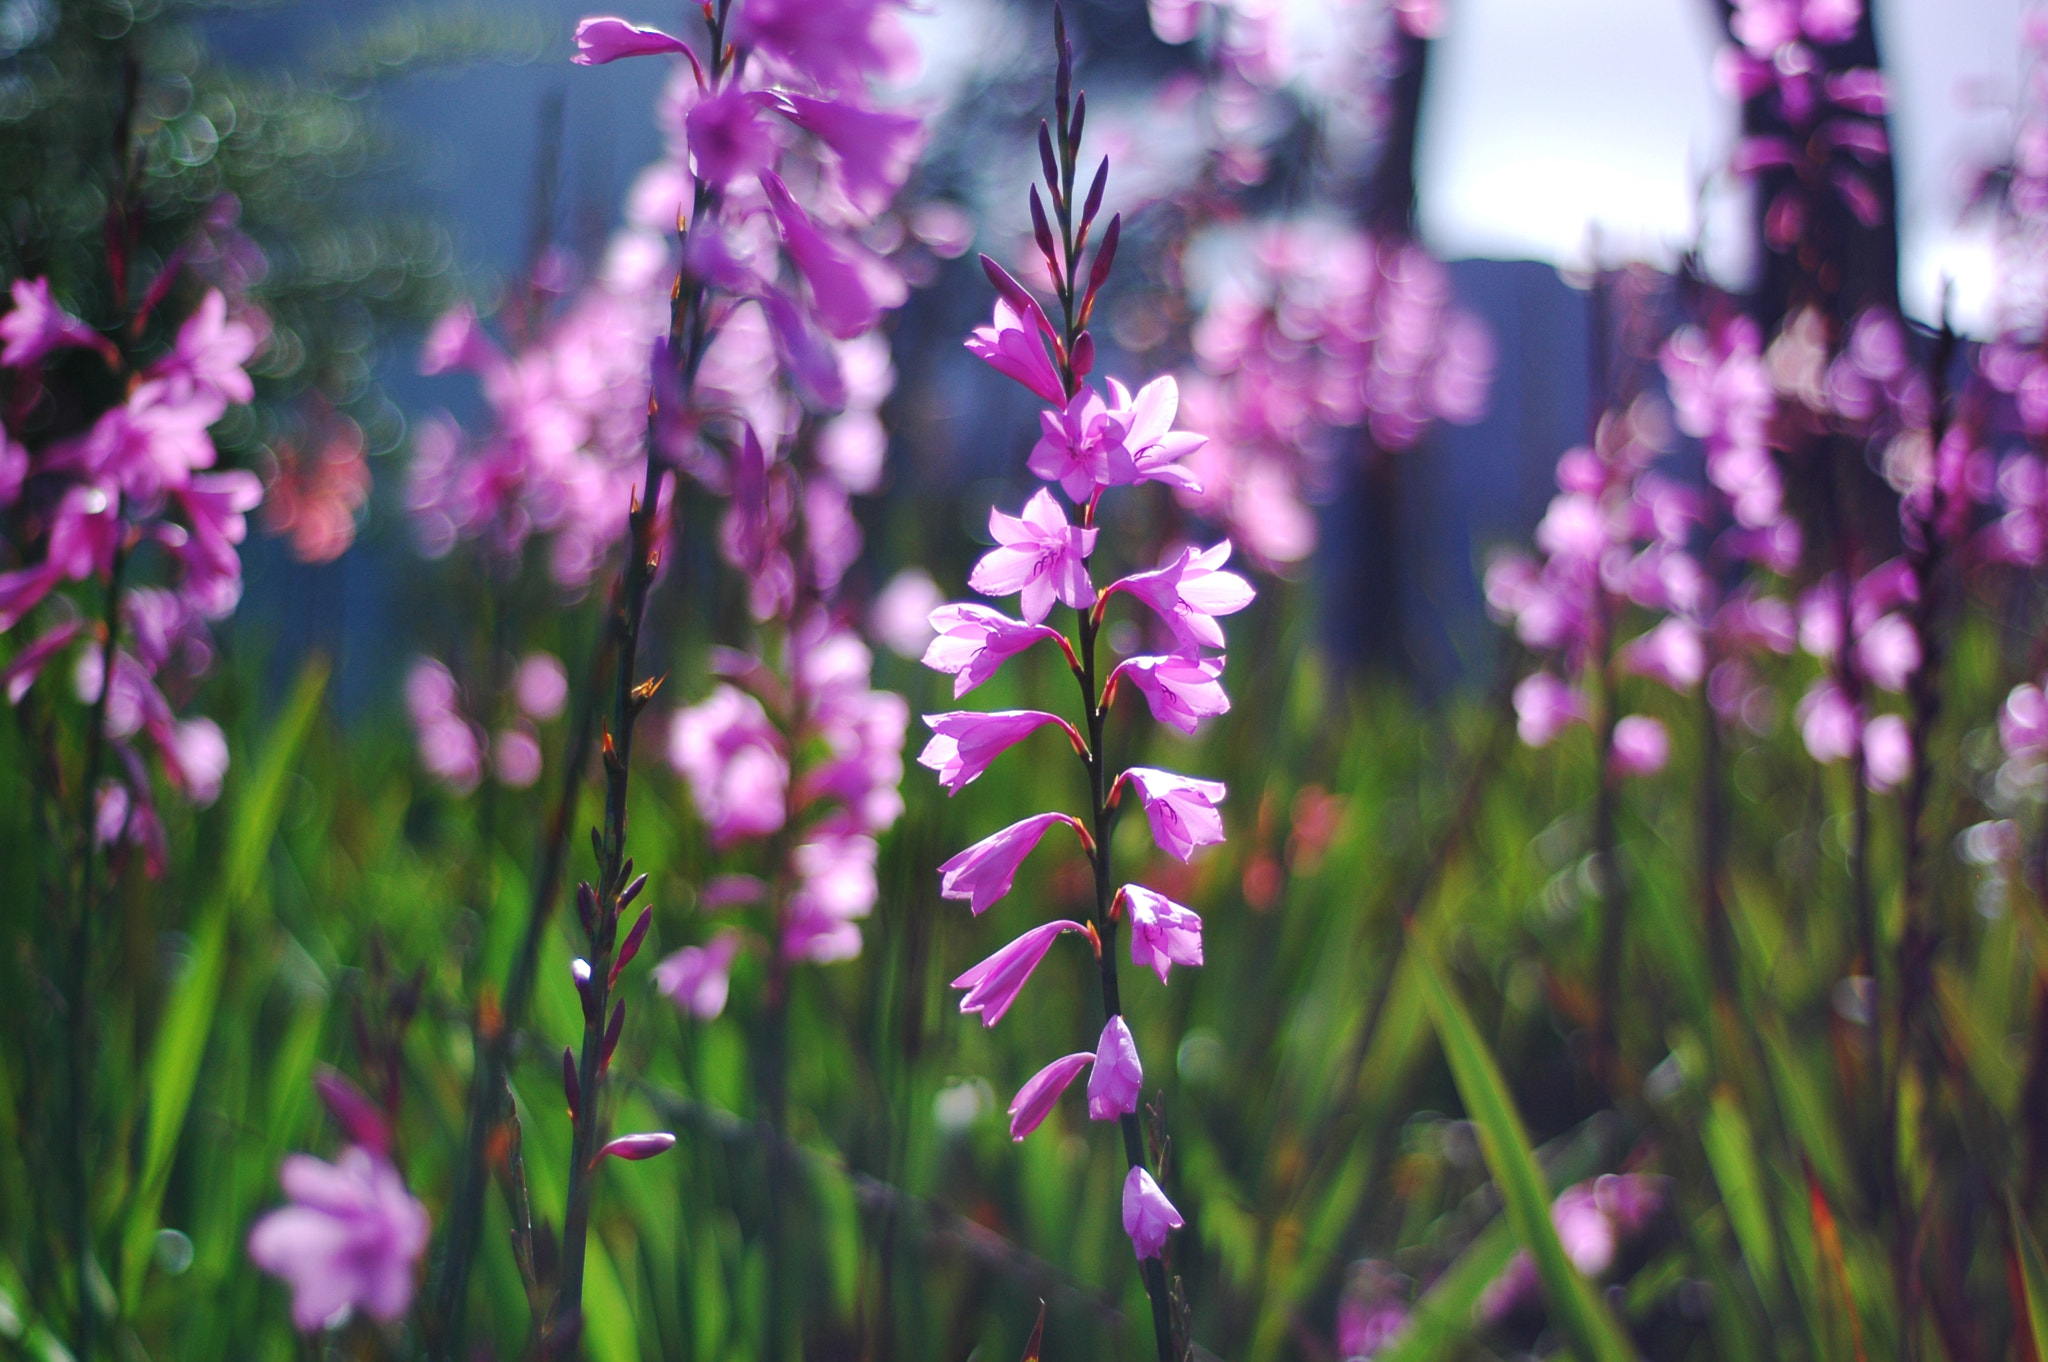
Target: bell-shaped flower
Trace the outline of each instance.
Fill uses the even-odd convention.
[[[893,269],[858,242],[828,235],[813,223],[777,174],[764,168],[758,178],[779,228],[784,248],[809,285],[814,314],[827,331],[838,339],[847,339],[871,329],[882,311],[900,305],[907,295],[907,285]]]
[[[1096,597],[1084,562],[1095,546],[1098,530],[1072,526],[1050,491],[1042,488],[1028,501],[1020,518],[991,509],[990,530],[998,545],[978,562],[969,577],[970,588],[993,598],[1020,592],[1020,612],[1029,623],[1041,624],[1057,599],[1079,610],[1093,606]]]
[[[1061,1057],[1044,1067],[1020,1088],[1008,1110],[1012,1141],[1021,1141],[1039,1126],[1080,1071],[1096,1060],[1097,1056],[1085,1051]]]
[[[1102,1032],[1087,1090],[1090,1119],[1109,1121],[1136,1111],[1143,1082],[1143,1070],[1133,1037],[1122,1015],[1111,1015]]]
[[[777,111],[822,141],[836,156],[840,179],[849,200],[863,212],[872,215],[882,211],[906,181],[925,142],[924,121],[916,115],[861,107],[850,103],[779,93],[775,97]]]
[[[1040,711],[1017,710],[984,712],[964,711],[922,716],[935,734],[918,758],[918,763],[938,772],[940,782],[951,795],[978,778],[998,755],[1046,724],[1056,724],[1065,730],[1078,751],[1085,745],[1072,725],[1056,715]]]
[[[1128,780],[1140,796],[1158,847],[1186,863],[1196,848],[1222,842],[1225,835],[1217,805],[1226,797],[1227,789],[1224,783],[1193,778],[1154,768],[1131,767],[1117,780],[1119,785]]]
[[[1177,461],[1205,446],[1208,438],[1189,432],[1171,431],[1180,400],[1176,380],[1167,374],[1143,386],[1134,397],[1115,378],[1108,381],[1111,397],[1109,416],[1121,426],[1122,439],[1108,451],[1105,484],[1115,486],[1151,481],[1166,483],[1189,495],[1199,495],[1203,490],[1199,481]]]
[[[1148,1172],[1140,1166],[1129,1170],[1123,1189],[1122,1204],[1123,1225],[1139,1259],[1159,1257],[1169,1233],[1183,1227],[1185,1222]]]
[[[1125,424],[1111,416],[1100,395],[1085,384],[1061,409],[1040,411],[1042,434],[1029,455],[1026,466],[1037,478],[1057,483],[1076,504],[1087,502],[1097,490],[1111,484],[1112,453],[1122,454]]]
[[[1060,632],[1044,624],[1029,624],[1014,620],[991,608],[977,604],[945,604],[930,612],[929,623],[935,635],[922,657],[923,665],[954,677],[954,694],[956,699],[986,681],[1011,657],[1040,640],[1062,641]]]
[[[731,40],[741,48],[756,48],[830,92],[862,93],[870,77],[901,74],[904,60],[916,51],[892,11],[899,0],[749,0],[733,9]]]
[[[414,1293],[415,1265],[429,1242],[429,1217],[423,1205],[408,1193],[396,1168],[363,1148],[351,1145],[333,1165],[307,1155],[294,1155],[284,1160],[279,1179],[291,1204],[262,1217],[252,1229],[246,1246],[257,1267],[290,1283],[293,1289],[293,1322],[308,1333],[341,1321],[355,1307],[386,1323],[405,1314]]]
[[[1112,672],[1110,686],[1125,678],[1143,693],[1155,719],[1192,735],[1201,720],[1226,713],[1232,705],[1220,682],[1224,667],[1224,657],[1204,658],[1178,655],[1129,657]]]
[[[1164,567],[1126,577],[1108,587],[1108,593],[1126,591],[1151,607],[1167,625],[1184,648],[1223,647],[1225,639],[1215,617],[1240,611],[1251,603],[1255,593],[1247,581],[1222,569],[1232,547],[1227,539],[1206,550],[1185,549]]]
[[[963,1014],[981,1014],[985,1027],[992,1027],[1004,1016],[1056,937],[1068,932],[1086,932],[1082,923],[1058,919],[1028,931],[955,979],[950,986],[967,990],[959,1006]]]
[[[968,900],[973,914],[978,915],[1010,892],[1017,869],[1053,824],[1064,823],[1080,831],[1081,824],[1066,813],[1043,813],[1017,822],[970,846],[941,865],[942,898]]]
[[[1040,332],[1050,333],[1050,328],[1036,302],[1023,297],[1024,311],[1004,297],[995,302],[992,325],[976,328],[964,344],[971,352],[1042,399],[1064,409],[1069,401],[1064,382],[1046,349]]]
[[[730,970],[742,942],[738,930],[727,929],[717,934],[706,945],[684,947],[658,962],[652,972],[656,989],[682,1010],[702,1021],[713,1020],[722,1013],[728,999]]]
[[[1134,966],[1153,969],[1162,983],[1167,982],[1171,965],[1200,966],[1204,963],[1201,919],[1192,910],[1142,885],[1129,884],[1122,891],[1129,916],[1131,932],[1130,951]]]
[[[688,59],[701,86],[704,81],[703,70],[694,52],[687,43],[657,29],[640,27],[616,17],[587,17],[580,21],[575,32],[578,51],[572,62],[582,65],[598,65],[628,57],[648,55],[679,55]]]
[[[87,324],[67,312],[53,300],[49,279],[16,279],[11,286],[13,308],[0,318],[0,366],[23,367],[32,364],[56,348],[105,346],[100,336]]]
[[[696,102],[685,117],[687,140],[699,180],[721,188],[738,178],[759,173],[773,164],[778,148],[773,131],[763,116],[764,96],[731,85]]]

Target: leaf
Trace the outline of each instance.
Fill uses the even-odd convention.
[[[1428,1362],[1451,1355],[1454,1349],[1472,1334],[1476,1307],[1487,1286],[1506,1270],[1517,1248],[1514,1236],[1505,1220],[1496,1219],[1478,1236],[1418,1301],[1405,1327],[1388,1348],[1376,1356],[1376,1362]]]
[[[1777,1248],[1763,1200],[1762,1181],[1756,1165],[1751,1130],[1741,1109],[1726,1087],[1715,1090],[1702,1135],[1708,1161],[1729,1214],[1730,1222],[1760,1292],[1768,1296],[1777,1278]]]
[[[171,992],[146,1072],[148,1106],[140,1173],[124,1230],[120,1296],[130,1312],[138,1303],[173,1159],[207,1046],[226,968],[228,931],[233,913],[252,895],[279,823],[286,782],[320,704],[328,674],[327,662],[317,657],[305,666],[250,778],[241,786],[230,824],[224,868],[219,886],[202,907],[192,930],[192,959]]]
[[[2012,1230],[2012,1242],[2019,1269],[2020,1303],[2024,1303],[2024,1339],[2031,1344],[2034,1362],[2048,1361],[2048,1262],[2044,1262],[2042,1249],[2026,1221],[2016,1199],[2008,1192],[2008,1209]]]
[[[1410,942],[1418,958],[1425,997],[1460,1096],[1478,1131],[1485,1160],[1503,1199],[1508,1222],[1535,1265],[1554,1319],[1591,1362],[1629,1362],[1637,1356],[1621,1327],[1592,1286],[1567,1257],[1550,1216],[1550,1197],[1525,1129],[1497,1065],[1460,1000],[1444,978],[1440,966],[1418,939]]]

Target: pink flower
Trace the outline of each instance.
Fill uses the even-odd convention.
[[[942,898],[968,900],[973,914],[978,915],[1010,892],[1017,869],[1054,823],[1063,823],[1081,831],[1081,823],[1067,814],[1045,812],[1015,823],[963,850],[939,867],[942,878]]]
[[[148,378],[165,383],[171,403],[181,404],[201,397],[243,405],[254,400],[253,384],[242,366],[254,355],[260,341],[255,330],[244,322],[227,320],[225,296],[217,288],[208,291],[197,310],[181,325],[172,353],[149,368]]]
[[[1252,602],[1255,592],[1243,578],[1220,569],[1232,550],[1228,539],[1206,550],[1183,549],[1171,562],[1156,570],[1131,575],[1111,585],[1104,594],[1124,591],[1140,599],[1158,613],[1184,648],[1224,647],[1225,638],[1214,617],[1239,612]]]
[[[1163,984],[1167,982],[1171,965],[1200,966],[1204,963],[1201,918],[1191,910],[1145,886],[1129,884],[1122,891],[1129,914],[1131,931],[1130,953],[1134,966],[1152,968]]]
[[[1683,693],[1699,683],[1705,673],[1705,648],[1699,627],[1689,620],[1675,616],[1666,619],[1654,629],[1623,647],[1620,660],[1626,670],[1660,682],[1675,691]]]
[[[266,1215],[252,1228],[247,1251],[258,1267],[289,1282],[293,1289],[293,1321],[306,1333],[338,1323],[357,1306],[382,1322],[394,1321],[408,1310],[414,1290],[414,1267],[429,1241],[427,1210],[407,1192],[394,1167],[361,1147],[350,1146],[333,1166],[305,1154],[285,1159],[279,1181],[292,1204]]]
[[[688,141],[699,179],[721,188],[740,176],[759,173],[773,164],[778,148],[769,127],[761,117],[763,96],[732,86],[698,101],[685,117]]]
[[[1100,488],[1109,484],[1111,451],[1121,449],[1125,425],[1111,416],[1100,395],[1085,384],[1059,411],[1040,411],[1042,434],[1029,455],[1027,469],[1042,480],[1058,482],[1069,498],[1078,504],[1086,502]]]
[[[999,754],[1048,723],[1064,728],[1077,749],[1085,745],[1073,726],[1058,716],[1040,711],[1018,710],[985,712],[965,711],[922,716],[935,734],[918,758],[919,763],[938,772],[941,785],[952,795],[979,777]]]
[[[1012,656],[1042,639],[1061,640],[1062,634],[1047,625],[1015,621],[991,608],[976,604],[945,604],[932,611],[928,621],[937,634],[923,655],[923,665],[955,677],[954,694],[957,699],[989,678]]]
[[[1863,737],[1866,784],[1874,791],[1882,792],[1896,787],[1911,774],[1914,756],[1910,730],[1905,719],[1897,714],[1884,714],[1873,718],[1866,727]]]
[[[1076,921],[1056,920],[1031,929],[955,979],[950,986],[967,990],[960,1003],[961,1014],[981,1014],[985,1027],[991,1027],[1001,1020],[1056,937],[1067,932],[1085,932],[1089,929]]]
[[[1081,1052],[1061,1057],[1044,1067],[1020,1088],[1008,1110],[1011,1120],[1010,1131],[1013,1141],[1021,1141],[1040,1125],[1079,1072],[1097,1059],[1095,1054]]]
[[[1858,632],[1855,648],[1856,662],[1862,673],[1881,689],[1896,692],[1903,690],[1909,678],[1921,666],[1922,654],[1916,631],[1903,616],[1893,613],[1882,616]]]
[[[1112,672],[1110,686],[1114,686],[1119,677],[1125,677],[1144,694],[1155,719],[1192,735],[1201,720],[1228,712],[1231,702],[1220,683],[1224,668],[1223,657],[1204,658],[1176,656],[1138,656],[1127,659]]]
[[[1831,679],[1823,678],[1813,684],[1797,706],[1796,716],[1805,746],[1816,761],[1826,763],[1846,759],[1856,750],[1861,720],[1857,708]]]
[[[513,678],[512,689],[515,701],[523,713],[538,721],[547,721],[559,716],[565,707],[568,694],[568,683],[565,669],[559,659],[546,652],[533,652],[523,659]]]
[[[431,328],[422,347],[418,366],[420,374],[430,376],[454,370],[465,370],[478,373],[494,373],[504,365],[506,356],[480,325],[474,306],[464,300],[442,315]]]
[[[842,341],[871,329],[882,310],[899,306],[907,295],[907,286],[891,267],[859,243],[845,238],[834,239],[818,229],[773,170],[762,169],[758,178],[778,226],[786,251],[810,287],[814,312],[827,331]]]
[[[491,744],[491,761],[494,774],[501,783],[510,788],[527,789],[538,780],[543,768],[543,755],[537,735],[531,724],[521,719],[501,728],[494,734]]]
[[[1669,738],[1664,725],[1657,719],[1640,715],[1628,715],[1618,720],[1614,728],[1611,757],[1615,770],[1624,775],[1647,775],[1660,770],[1667,764],[1669,756]]]
[[[780,738],[758,700],[728,684],[720,684],[704,702],[678,712],[671,728],[669,755],[673,767],[688,780],[697,810],[708,826],[714,848],[722,849],[741,838],[763,836],[784,826],[790,769]]]
[[[1118,779],[1118,786],[1128,779],[1141,797],[1155,840],[1159,847],[1186,863],[1197,847],[1221,843],[1224,839],[1222,820],[1216,807],[1227,795],[1224,783],[1192,778],[1153,768],[1131,767]]]
[[[704,80],[702,68],[696,56],[688,44],[660,30],[640,27],[614,17],[588,17],[579,23],[574,36],[579,50],[572,62],[586,66],[604,64],[626,57],[649,55],[681,55],[688,59],[701,86]]]
[[[18,279],[10,286],[14,307],[0,319],[0,366],[24,367],[37,361],[55,348],[103,346],[103,341],[95,330],[54,303],[48,278],[32,280]]]
[[[907,40],[889,12],[895,0],[747,0],[735,10],[732,27],[733,41],[741,47],[757,47],[831,92],[861,92],[869,76],[885,74],[903,62]]]
[[[1123,1225],[1139,1259],[1159,1257],[1169,1233],[1183,1227],[1185,1222],[1148,1172],[1143,1167],[1132,1167],[1123,1187],[1122,1206]]]
[[[1036,302],[1024,296],[1025,311],[1020,311],[1007,297],[996,300],[992,325],[975,329],[965,344],[970,351],[1007,376],[1013,378],[1042,399],[1064,409],[1069,402],[1064,383],[1041,339],[1041,332],[1049,336],[1050,328]]]
[[[722,1013],[728,998],[730,971],[742,942],[738,930],[729,928],[716,933],[706,945],[684,947],[658,962],[652,972],[655,988],[678,1007],[701,1021],[713,1020]]]
[[[879,894],[875,868],[879,848],[873,838],[865,835],[842,835],[829,831],[798,846],[792,856],[799,886],[791,898],[781,948],[786,959],[828,963],[858,957],[863,945],[857,922],[869,914]]]
[[[1143,1070],[1133,1037],[1122,1015],[1111,1015],[1101,1034],[1087,1091],[1090,1119],[1109,1121],[1136,1110],[1143,1082]]]
[[[925,140],[924,121],[915,115],[868,109],[844,102],[820,100],[797,94],[778,94],[776,107],[789,119],[824,142],[838,159],[840,178],[849,199],[864,213],[880,213],[906,181]]]
[[[1582,701],[1570,686],[1549,673],[1539,671],[1519,682],[1512,695],[1518,721],[1518,734],[1523,742],[1532,747],[1544,747],[1571,723],[1585,721],[1586,715]]]
[[[999,544],[978,562],[969,577],[970,588],[993,598],[1021,592],[1020,610],[1030,624],[1042,623],[1056,598],[1080,611],[1095,604],[1095,594],[1084,563],[1096,544],[1097,529],[1073,527],[1049,491],[1041,488],[1027,503],[1020,518],[991,509],[990,532]]]
[[[618,1137],[607,1142],[598,1152],[598,1158],[609,1156],[631,1161],[639,1161],[658,1156],[674,1146],[677,1137],[667,1132],[641,1132]]]
[[[21,649],[0,673],[0,691],[4,691],[9,705],[19,705],[51,657],[72,641],[84,629],[84,621],[75,618],[52,627],[32,643]]]
[[[918,568],[907,568],[897,573],[876,597],[870,613],[870,625],[874,635],[900,656],[911,659],[926,656],[926,665],[932,666],[927,650],[935,643],[937,625],[934,618],[945,608],[943,595],[929,574]],[[956,696],[965,690],[956,681]]]
[[[1145,384],[1133,398],[1120,382],[1112,378],[1108,382],[1112,400],[1108,415],[1122,425],[1122,439],[1108,450],[1106,485],[1117,486],[1152,481],[1164,482],[1190,495],[1199,495],[1203,490],[1199,481],[1177,462],[1207,444],[1206,436],[1171,430],[1179,404],[1178,384],[1170,374]]]

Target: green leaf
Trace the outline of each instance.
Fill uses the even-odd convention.
[[[2015,1199],[2008,1192],[2008,1207],[2016,1253],[2019,1259],[2027,1318],[2024,1322],[2037,1362],[2048,1358],[2048,1263],[2044,1263],[2043,1252]]]
[[[286,783],[321,700],[329,671],[325,660],[316,658],[305,666],[250,778],[241,787],[229,829],[226,861],[219,887],[200,909],[192,931],[192,960],[171,992],[146,1072],[148,1108],[140,1173],[125,1225],[121,1266],[121,1298],[126,1309],[135,1310],[158,1227],[158,1216],[177,1145],[207,1046],[226,969],[229,926],[234,912],[253,893],[278,825]]]
[[[1554,1318],[1582,1355],[1594,1362],[1631,1362],[1637,1356],[1621,1327],[1592,1286],[1567,1257],[1550,1216],[1550,1198],[1524,1126],[1498,1068],[1459,997],[1444,978],[1441,967],[1419,939],[1412,941],[1429,1009],[1459,1094],[1479,1133],[1482,1152],[1503,1199],[1507,1221],[1534,1264]]]
[[[1448,1356],[1472,1334],[1476,1307],[1487,1286],[1506,1270],[1517,1248],[1514,1236],[1505,1220],[1496,1219],[1479,1235],[1418,1301],[1405,1328],[1388,1348],[1377,1356],[1379,1362],[1429,1362]]]
[[[1762,1180],[1755,1162],[1751,1130],[1741,1109],[1727,1089],[1716,1089],[1701,1137],[1734,1232],[1759,1290],[1767,1296],[1776,1280],[1778,1251],[1763,1198]]]

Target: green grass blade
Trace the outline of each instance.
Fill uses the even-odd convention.
[[[1762,1179],[1755,1161],[1751,1131],[1743,1112],[1727,1089],[1716,1090],[1702,1133],[1703,1144],[1732,1227],[1759,1291],[1768,1297],[1777,1279],[1777,1247],[1764,1201]]]
[[[2035,1359],[2048,1359],[2048,1262],[2044,1262],[2043,1252],[2016,1201],[2008,1194],[2008,1207],[2015,1249],[2018,1257],[2027,1319],[2023,1325],[2031,1342]]]
[[[1430,1362],[1454,1355],[1473,1332],[1476,1308],[1487,1286],[1506,1270],[1516,1250],[1515,1238],[1504,1220],[1494,1220],[1421,1297],[1400,1335],[1376,1358],[1376,1362]]]
[[[1555,1321],[1589,1362],[1632,1362],[1636,1355],[1619,1323],[1565,1253],[1550,1216],[1550,1199],[1525,1128],[1500,1072],[1459,997],[1444,978],[1440,966],[1417,941],[1410,944],[1419,960],[1426,1001],[1460,1096],[1478,1131],[1485,1160],[1502,1196],[1508,1222],[1533,1262]]]

